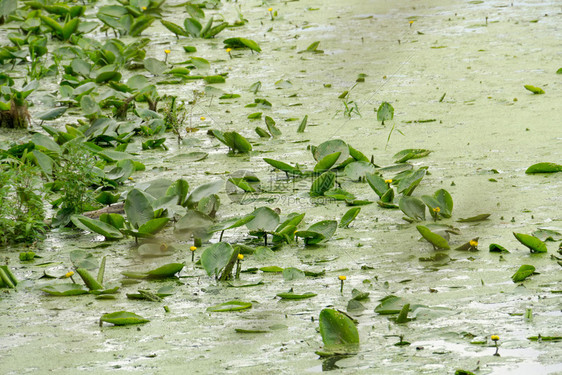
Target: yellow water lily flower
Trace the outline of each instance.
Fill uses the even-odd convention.
[[[387,179],[383,181],[386,182],[384,183],[390,184],[394,181],[391,179]]]
[[[478,241],[474,240],[470,240],[469,243],[470,246],[473,247],[477,247],[478,245]]]
[[[74,272],[72,271],[70,271],[65,274],[65,278],[69,278],[73,276],[74,274]]]
[[[273,8],[271,7],[269,8],[268,9],[269,12],[273,11]]]
[[[346,280],[347,279],[346,276],[342,275],[338,276],[338,279],[342,281]]]
[[[201,116],[200,119],[202,121],[206,120],[207,119],[203,116]]]
[[[171,50],[167,49],[166,49],[163,51],[167,54],[170,54],[171,52]]]
[[[433,212],[438,213],[441,211],[440,207],[435,207],[434,209],[433,207]]]
[[[237,259],[239,260],[243,260],[244,259],[244,255],[242,254],[238,254]]]
[[[191,246],[190,249],[190,251],[194,252],[196,249],[197,251],[197,247],[193,246]]]
[[[498,341],[500,339],[498,335],[492,335],[491,338],[492,341]]]

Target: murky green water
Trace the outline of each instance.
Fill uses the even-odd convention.
[[[525,168],[540,161],[562,161],[562,129],[560,124],[561,76],[554,74],[560,66],[560,5],[535,1],[491,1],[479,4],[462,1],[301,1],[282,3],[243,2],[241,11],[250,22],[242,29],[223,32],[216,42],[175,38],[157,23],[142,34],[154,39],[150,54],[160,59],[169,47],[171,61],[185,61],[182,45],[196,45],[198,56],[207,58],[218,73],[229,72],[227,83],[214,86],[242,97],[224,102],[206,95],[194,109],[193,125],[238,131],[256,143],[250,157],[228,157],[226,148],[200,131],[189,135],[189,145],[177,146],[173,138],[167,141],[170,151],[141,151],[140,139],[127,151],[138,151],[148,170],[136,175],[133,184],[158,178],[186,178],[191,188],[238,170],[254,171],[268,188],[284,193],[268,195],[284,213],[305,212],[307,225],[325,218],[339,220],[348,207],[341,203],[316,204],[308,197],[309,181],[294,188],[264,162],[263,157],[314,166],[308,146],[339,137],[383,165],[392,164],[392,154],[406,148],[426,148],[434,151],[429,157],[413,161],[416,166],[429,166],[429,174],[415,192],[419,196],[445,187],[455,201],[453,219],[444,221],[459,228],[463,234],[450,238],[453,247],[479,236],[479,252],[448,251],[451,261],[439,264],[418,261],[433,254],[430,244],[420,241],[414,224],[404,222],[402,212],[365,205],[350,229],[339,229],[328,244],[312,250],[287,245],[272,258],[260,260],[247,256],[243,267],[280,266],[327,272],[323,277],[287,282],[278,274],[242,274],[243,282],[264,281],[259,287],[231,288],[217,285],[192,263],[185,243],[176,254],[163,258],[140,258],[131,239],[104,246],[100,236],[54,231],[39,248],[44,261],[60,262],[59,273],[70,269],[69,251],[87,248],[96,256],[108,255],[106,278],[119,283],[121,271],[146,269],[174,261],[187,262],[179,280],[124,286],[116,300],[97,300],[92,296],[57,298],[44,295],[38,288],[50,282],[40,278],[45,268],[20,264],[17,247],[1,251],[22,283],[17,292],[3,293],[0,302],[0,372],[10,374],[126,371],[136,373],[312,373],[332,369],[334,373],[399,374],[450,374],[461,368],[481,374],[562,374],[560,342],[530,342],[527,336],[561,336],[561,269],[551,254],[558,255],[558,242],[548,242],[549,254],[532,255],[514,239],[512,232],[530,233],[540,227],[562,228],[561,205],[562,175],[524,175]],[[356,316],[362,344],[359,354],[330,365],[313,353],[322,346],[316,320],[321,309],[331,306],[345,311],[352,287],[371,292],[364,311]],[[256,97],[247,90],[258,79],[264,85],[257,97],[269,100],[274,108],[262,111],[276,120],[284,135],[274,140],[259,140],[252,129],[263,124],[245,118],[256,109],[244,107]],[[426,307],[415,310],[415,321],[399,326],[373,311],[379,299],[391,293]],[[101,314],[120,310],[134,311],[152,321],[139,327],[98,327]],[[125,295],[142,287],[154,290],[165,284],[175,285],[175,294],[158,303],[128,300]],[[258,41],[263,53],[234,52],[231,60],[222,48],[222,37],[242,36]],[[233,299],[254,302],[253,309],[238,313],[206,313],[206,307]],[[395,129],[385,150],[391,123],[381,127],[373,110],[384,100],[395,107]],[[353,86],[360,72],[368,76],[351,90],[350,99],[357,103],[361,115],[345,119],[340,94]],[[240,206],[222,193],[221,217],[251,212],[260,202]],[[319,293],[313,300],[279,301],[274,295],[289,289]],[[533,264],[539,273],[518,286],[509,279],[521,264]],[[375,200],[376,194],[365,184],[346,181],[343,187],[361,199]],[[200,83],[158,88],[189,100]],[[175,154],[201,150],[210,153],[204,161],[185,163],[172,158]],[[453,220],[491,212],[490,221],[463,225]],[[247,230],[225,232],[225,240],[232,243],[246,240]],[[487,251],[489,243],[500,243],[512,252],[501,257]],[[221,10],[227,20],[236,20],[235,3],[226,3]],[[297,53],[317,40],[325,54]],[[304,135],[295,133],[301,118],[308,114],[310,123]],[[546,95],[533,95],[523,88],[526,83],[544,88]],[[234,328],[266,329],[266,334],[239,334]],[[500,335],[500,357],[495,357],[491,334]],[[158,238],[167,244],[176,242],[171,229]],[[174,15],[178,8],[170,8],[166,17],[180,24],[184,17]],[[339,293],[338,275],[347,275],[343,296]],[[280,13],[272,23],[266,8],[270,6]],[[400,334],[411,346],[394,347]],[[533,320],[523,319],[526,308],[532,308]],[[288,80],[293,84],[279,89],[278,80]],[[38,101],[33,113],[46,109]]]

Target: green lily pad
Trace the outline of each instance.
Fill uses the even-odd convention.
[[[275,296],[282,298],[280,299],[288,299],[295,300],[306,299],[314,297],[317,295],[316,293],[308,292],[301,294],[297,294],[291,291],[289,292],[283,293],[279,293]]]
[[[419,225],[416,227],[424,239],[431,243],[434,247],[442,249],[450,249],[450,247],[447,240],[438,234],[433,232],[428,228],[424,226]]]
[[[394,109],[392,105],[387,102],[383,102],[376,111],[377,113],[377,120],[382,122],[383,126],[385,121],[392,120],[393,118],[394,113]]]
[[[114,240],[123,238],[123,234],[114,227],[99,220],[92,219],[85,216],[72,216],[71,221],[78,227],[82,229],[94,232],[102,235],[108,240]]]
[[[403,298],[391,295],[385,297],[380,300],[380,304],[375,307],[374,311],[379,314],[384,315],[399,314],[403,307],[407,302]]]
[[[534,94],[544,94],[545,92],[543,89],[535,86],[529,85],[524,85],[524,88],[533,93]]]
[[[319,319],[320,334],[321,334],[324,345],[324,351],[335,354],[352,354],[358,351],[360,342],[358,330],[353,320],[346,314],[337,310],[331,309],[323,309],[320,314]]]
[[[487,220],[488,218],[491,214],[481,214],[467,218],[461,218],[456,221],[458,222],[477,222]]]
[[[324,193],[334,187],[336,175],[333,172],[329,171],[322,174],[316,179],[312,183],[310,191],[310,195],[314,197],[324,195]]]
[[[527,168],[528,169],[524,172],[527,174],[544,173],[552,173],[561,172],[562,170],[562,165],[554,163],[546,162],[542,162],[540,163],[534,164]]]
[[[351,222],[353,222],[359,213],[360,213],[361,209],[360,207],[354,207],[350,209],[345,213],[340,221],[339,228],[347,228]]]
[[[201,256],[201,264],[209,276],[218,278],[222,271],[227,269],[228,265],[233,265],[238,253],[229,243],[219,242],[205,249]]]
[[[489,251],[492,252],[505,253],[509,253],[509,251],[504,247],[498,244],[492,243],[489,246]]]
[[[403,163],[411,159],[415,159],[424,157],[429,155],[432,151],[424,149],[405,149],[395,154],[393,157],[394,158],[396,163]]]
[[[51,285],[41,288],[41,292],[42,291],[51,295],[56,296],[71,296],[76,295],[87,294],[90,292],[82,286],[78,284],[72,283],[66,283],[64,284],[57,284]]]
[[[284,269],[280,267],[276,266],[265,266],[267,267],[262,267],[259,269],[263,272],[268,272],[275,273],[282,272]]]
[[[547,252],[547,248],[546,244],[539,239],[533,236],[525,234],[513,232],[514,235],[518,241],[527,247],[533,252],[543,253]]]
[[[371,163],[367,161],[356,161],[346,165],[344,171],[347,176],[352,180],[356,181],[363,178],[368,174],[375,173],[375,166]]]
[[[221,312],[238,311],[248,309],[252,307],[252,303],[235,300],[234,300],[223,303],[207,308],[206,311],[213,312]]]
[[[148,277],[153,278],[163,278],[172,277],[183,269],[184,265],[183,263],[170,263],[147,272]]]
[[[405,215],[413,221],[421,221],[425,220],[426,204],[418,198],[410,196],[402,196],[399,201],[399,207]]]
[[[515,274],[511,277],[514,283],[520,282],[524,281],[527,277],[531,276],[535,271],[535,267],[531,265],[522,265]]]
[[[100,319],[100,326],[104,322],[110,323],[116,326],[132,325],[137,324],[143,324],[149,322],[150,320],[144,318],[134,313],[129,312],[125,311],[118,311],[120,312],[115,312],[102,315]]]

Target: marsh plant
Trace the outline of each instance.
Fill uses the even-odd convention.
[[[40,187],[42,186],[39,169],[32,165],[18,161],[14,161],[0,164],[0,240],[4,246],[9,243],[24,242],[32,242],[42,237],[46,229],[46,225],[44,222],[45,215],[43,199],[43,192]]]
[[[60,161],[54,171],[56,183],[54,186],[61,192],[62,197],[56,201],[60,203],[59,210],[53,224],[63,226],[69,224],[71,215],[84,212],[96,204],[94,197],[94,189],[102,184],[102,180],[100,176],[101,170],[95,166],[97,162],[94,155],[89,151],[80,145],[70,142],[64,145],[64,149],[60,157]]]

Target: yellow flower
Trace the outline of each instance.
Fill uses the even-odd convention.
[[[409,23],[411,26],[414,22],[414,20],[410,20]]]
[[[232,50],[232,48],[227,48],[226,51],[228,53],[230,53]]]
[[[491,338],[492,341],[498,341],[500,339],[499,336],[495,335],[492,335]]]
[[[342,275],[338,276],[338,279],[342,281],[346,280],[347,279],[346,276]]]
[[[433,207],[433,212],[438,213],[441,211],[440,208],[441,207],[435,207],[434,209]]]
[[[192,251],[192,252],[198,249],[196,248],[198,247],[192,246],[190,247],[190,251]]]
[[[474,240],[470,240],[469,245],[472,247],[477,247],[478,245],[478,241]]]
[[[203,116],[201,116],[200,119],[202,121],[206,120],[207,119]]]
[[[273,8],[271,7],[269,8],[268,9],[269,12],[273,11]]]
[[[140,8],[144,11],[148,9],[146,8],[148,7],[144,6]]]
[[[70,271],[65,274],[65,278],[68,278],[74,275],[74,272],[72,271]]]
[[[244,255],[242,254],[238,254],[237,258],[239,259],[237,260],[243,260],[244,259]]]
[[[388,184],[390,184],[394,181],[391,179],[386,179],[384,182]]]
[[[167,49],[166,49],[163,51],[167,54],[170,54],[171,52],[171,50]]]

